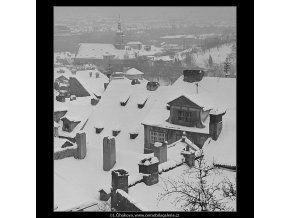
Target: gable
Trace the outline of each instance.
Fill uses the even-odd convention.
[[[197,109],[201,109],[203,108],[199,106],[184,96],[181,96],[167,103],[168,105],[173,106],[185,106],[192,107]]]
[[[77,97],[83,97],[90,96],[90,94],[89,93],[77,79],[73,77],[70,77],[69,84],[70,82],[70,93],[71,95],[75,95]]]

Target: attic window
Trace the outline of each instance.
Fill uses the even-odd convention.
[[[178,120],[181,120],[185,122],[190,122],[191,117],[191,113],[186,111],[178,111]]]

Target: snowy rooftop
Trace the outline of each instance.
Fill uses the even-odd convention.
[[[91,59],[103,59],[103,57],[109,55],[113,56],[114,59],[125,59],[125,57],[130,59],[135,58],[135,53],[136,53],[141,56],[155,55],[156,54],[160,53],[164,50],[163,49],[158,47],[152,46],[150,51],[146,51],[145,49],[145,45],[142,46],[141,50],[134,49],[130,48],[131,49],[126,49],[120,50],[122,49],[116,49],[114,45],[112,44],[92,43],[81,43],[79,49],[77,53],[76,58]]]
[[[132,42],[128,42],[127,45],[132,45],[143,44],[141,42],[137,41],[130,41]]]
[[[88,120],[84,128],[87,140],[87,157],[81,161],[73,158],[68,158],[60,160],[54,162],[54,190],[55,204],[59,206],[59,210],[66,210],[79,205],[89,202],[98,202],[100,189],[108,190],[111,183],[111,171],[107,172],[103,171],[103,159],[102,155],[103,141],[104,136],[112,136],[112,131],[117,124],[122,131],[115,138],[116,141],[117,161],[113,169],[123,169],[129,172],[129,185],[141,180],[138,171],[138,164],[142,159],[153,156],[153,154],[143,154],[144,142],[144,131],[141,123],[149,113],[149,119],[156,111],[158,117],[162,117],[163,123],[169,116],[169,110],[166,109],[166,104],[171,97],[179,90],[182,92],[196,93],[196,87],[194,83],[188,83],[183,81],[183,75],[170,87],[166,87],[160,86],[155,92],[147,91],[146,86],[148,81],[144,80],[140,80],[140,84],[132,85],[130,80],[126,78],[119,80],[111,80],[99,103],[94,107],[90,105],[89,98],[85,99],[77,98],[77,101],[62,103],[56,102],[56,104],[65,104],[69,111],[71,107],[79,115],[81,110],[84,117],[87,117],[86,108],[90,108],[88,114]],[[199,93],[206,92],[210,92],[212,96],[219,104],[227,109],[227,113],[223,116],[223,129],[219,138],[217,141],[210,140],[205,146],[205,156],[208,161],[214,161],[216,163],[225,163],[235,165],[236,139],[236,119],[235,115],[236,111],[236,80],[231,78],[211,78],[205,77],[199,82],[200,86]],[[189,168],[184,164],[167,172],[163,172],[160,176],[160,182],[152,186],[147,186],[143,183],[136,184],[129,189],[129,195],[139,203],[149,210],[161,210],[165,211],[178,209],[171,205],[168,200],[158,202],[158,196],[163,190],[162,182],[163,178],[176,178]],[[168,162],[161,164],[159,169],[166,169],[177,163],[183,158],[180,152],[188,144],[180,141],[168,146]],[[120,99],[127,93],[132,93],[125,107],[120,105]],[[142,109],[138,108],[138,103],[144,96],[148,97],[147,101]],[[136,129],[140,134],[134,139],[130,139],[129,133]],[[105,129],[97,135],[94,128],[99,125]],[[82,108],[76,105],[81,105],[86,106]],[[231,171],[231,175],[236,175]],[[82,102],[77,103],[78,99]],[[77,104],[72,106],[69,104]]]
[[[59,137],[54,137],[54,152],[60,151],[68,149],[68,148],[73,149],[77,148],[77,145],[76,144],[69,141],[65,139],[57,138]],[[67,142],[68,142],[72,144],[72,146],[67,147],[65,148],[60,147],[66,143]]]
[[[134,68],[132,68],[128,70],[125,74],[126,75],[143,75],[144,73]]]
[[[103,59],[104,56],[110,55],[114,56],[115,59],[124,59],[124,55],[128,55],[129,58],[134,58],[135,56],[133,50],[117,50],[113,44],[92,43],[81,43],[79,49],[77,53],[76,58],[82,58],[87,59],[85,58],[92,59]]]
[[[92,96],[101,96],[104,91],[104,83],[108,83],[109,79],[106,75],[103,74],[99,71],[95,69],[96,70],[82,70],[76,71],[76,75],[73,75],[69,69],[65,67],[58,67],[54,69],[54,79],[58,78],[61,76],[63,76],[68,79],[71,77],[75,77],[88,92]],[[64,73],[59,73],[60,69],[64,71]],[[91,72],[92,76],[89,76]]]
[[[143,153],[144,139],[144,131],[141,122],[149,112],[153,106],[160,97],[160,93],[161,87],[153,92],[147,90],[146,87],[148,81],[144,79],[140,80],[140,84],[131,85],[131,80],[125,78],[121,80],[111,80],[99,103],[95,107],[84,129],[87,134],[87,138],[102,147],[102,141],[104,136],[112,135],[112,131],[115,126],[118,125],[121,131],[115,138],[119,141],[118,146],[124,150],[134,151],[136,152]],[[103,129],[102,133],[96,134],[95,129],[101,122]],[[134,139],[130,139],[130,134],[133,130],[139,132],[139,135]],[[142,109],[137,106],[143,98],[143,101],[146,95],[147,100]],[[126,98],[127,102],[125,106],[120,106],[120,101],[122,101]],[[130,96],[128,100],[128,94]]]
[[[92,112],[94,107],[95,106],[91,105],[90,96],[88,97],[79,97],[75,100],[71,101],[67,98],[66,97],[66,102],[62,103],[55,100],[54,103],[54,107],[56,108],[60,108],[65,107],[67,111],[67,112],[64,117],[66,117],[68,120],[73,121],[80,122],[74,129],[72,132],[67,132],[62,130],[62,128],[59,128],[59,135],[61,136],[74,138],[79,129],[80,131],[86,122],[89,116]],[[62,127],[62,122],[61,125]]]

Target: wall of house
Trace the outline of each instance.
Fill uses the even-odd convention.
[[[150,131],[153,131],[165,133],[165,138],[168,143],[169,144],[170,144],[180,139],[181,139],[182,135],[184,131],[182,130],[176,130],[168,129],[157,127],[152,126],[144,125],[144,153],[151,153],[155,150],[153,150],[154,143],[151,143],[150,140]],[[203,146],[205,141],[212,135],[208,134],[198,133],[191,132],[186,132],[186,137],[190,140],[196,145],[201,148]]]

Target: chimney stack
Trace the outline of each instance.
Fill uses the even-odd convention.
[[[149,186],[156,184],[159,182],[159,170],[158,165],[159,167],[159,161],[157,157],[152,157],[150,158],[146,158],[140,161],[139,166],[139,173],[142,173],[143,175],[143,180],[146,185]]]
[[[128,181],[128,177],[129,175],[127,171],[122,169],[117,169],[119,170],[114,170],[111,172],[112,176],[112,180],[111,197],[111,208],[113,209],[117,208],[117,203],[118,205],[116,194],[116,190],[119,189],[120,189],[128,193],[128,186],[129,188]]]
[[[74,157],[77,159],[84,159],[86,155],[86,136],[85,132],[79,132],[81,133],[77,133],[75,138],[77,146],[77,151]]]
[[[157,157],[159,161],[159,164],[163,163],[167,161],[167,145],[168,145],[167,141],[166,141],[162,143],[158,142],[155,142],[154,147],[154,157]]]
[[[116,162],[116,155],[115,138],[113,137],[104,137],[103,140],[103,169],[104,171],[108,171],[112,169],[114,166]]]

